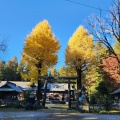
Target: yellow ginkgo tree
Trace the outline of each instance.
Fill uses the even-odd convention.
[[[82,85],[82,74],[90,64],[93,59],[94,55],[94,45],[92,36],[90,36],[83,26],[79,26],[75,33],[72,36],[69,40],[68,45],[66,49],[65,60],[66,63],[69,67],[74,68],[78,76],[77,83],[77,89],[81,89]]]
[[[57,53],[60,48],[59,41],[57,40],[52,32],[51,28],[47,20],[43,20],[43,21],[36,25],[35,27],[30,34],[26,37],[24,46],[23,51],[24,51],[23,53],[23,57],[22,55],[23,60],[29,64],[33,65],[34,67],[35,65],[38,71],[38,76],[40,76],[43,70],[47,69],[53,66],[57,63],[58,57]],[[37,98],[39,99],[40,84],[40,80],[38,80],[38,94]]]

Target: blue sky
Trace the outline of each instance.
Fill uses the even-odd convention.
[[[56,65],[57,69],[62,66],[64,65],[64,57],[65,49],[67,45],[69,39],[80,24],[84,26],[84,22],[83,21],[89,17],[92,13],[99,15],[99,10],[95,9],[96,8],[101,8],[105,10],[110,8],[111,6],[111,0],[0,0],[0,39],[6,39],[8,47],[6,53],[2,54],[0,54],[0,60],[7,60],[5,61],[11,60],[15,55],[20,62],[22,50],[23,52],[24,41],[26,37],[32,30],[36,25],[37,24],[45,19],[48,20],[49,23],[55,36],[60,42],[61,48],[58,54],[59,56],[58,64]],[[102,12],[102,15],[106,14],[106,12]],[[90,7],[86,7],[88,6],[92,6]],[[91,8],[92,7],[94,7],[96,7],[95,8]]]

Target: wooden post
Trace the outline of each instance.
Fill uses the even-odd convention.
[[[68,93],[69,97],[68,110],[72,109],[71,108],[71,94],[70,83],[70,79],[68,77]]]
[[[45,109],[46,97],[47,85],[47,80],[45,80],[44,91],[44,95],[42,105],[42,107],[44,107]]]

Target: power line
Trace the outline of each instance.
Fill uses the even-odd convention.
[[[84,4],[72,1],[73,0],[64,0],[75,4],[76,4],[87,7],[101,11],[107,11],[109,10],[105,10],[95,7]]]

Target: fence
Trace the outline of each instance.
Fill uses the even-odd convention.
[[[95,111],[106,109],[106,107],[104,104],[94,104],[88,105],[90,104],[86,105],[81,105],[75,101],[72,101],[71,103],[71,107],[75,109],[82,109],[88,111],[93,111],[97,110]],[[120,103],[116,103],[118,104],[113,104],[109,106],[106,106],[108,107],[112,110],[120,110]]]

